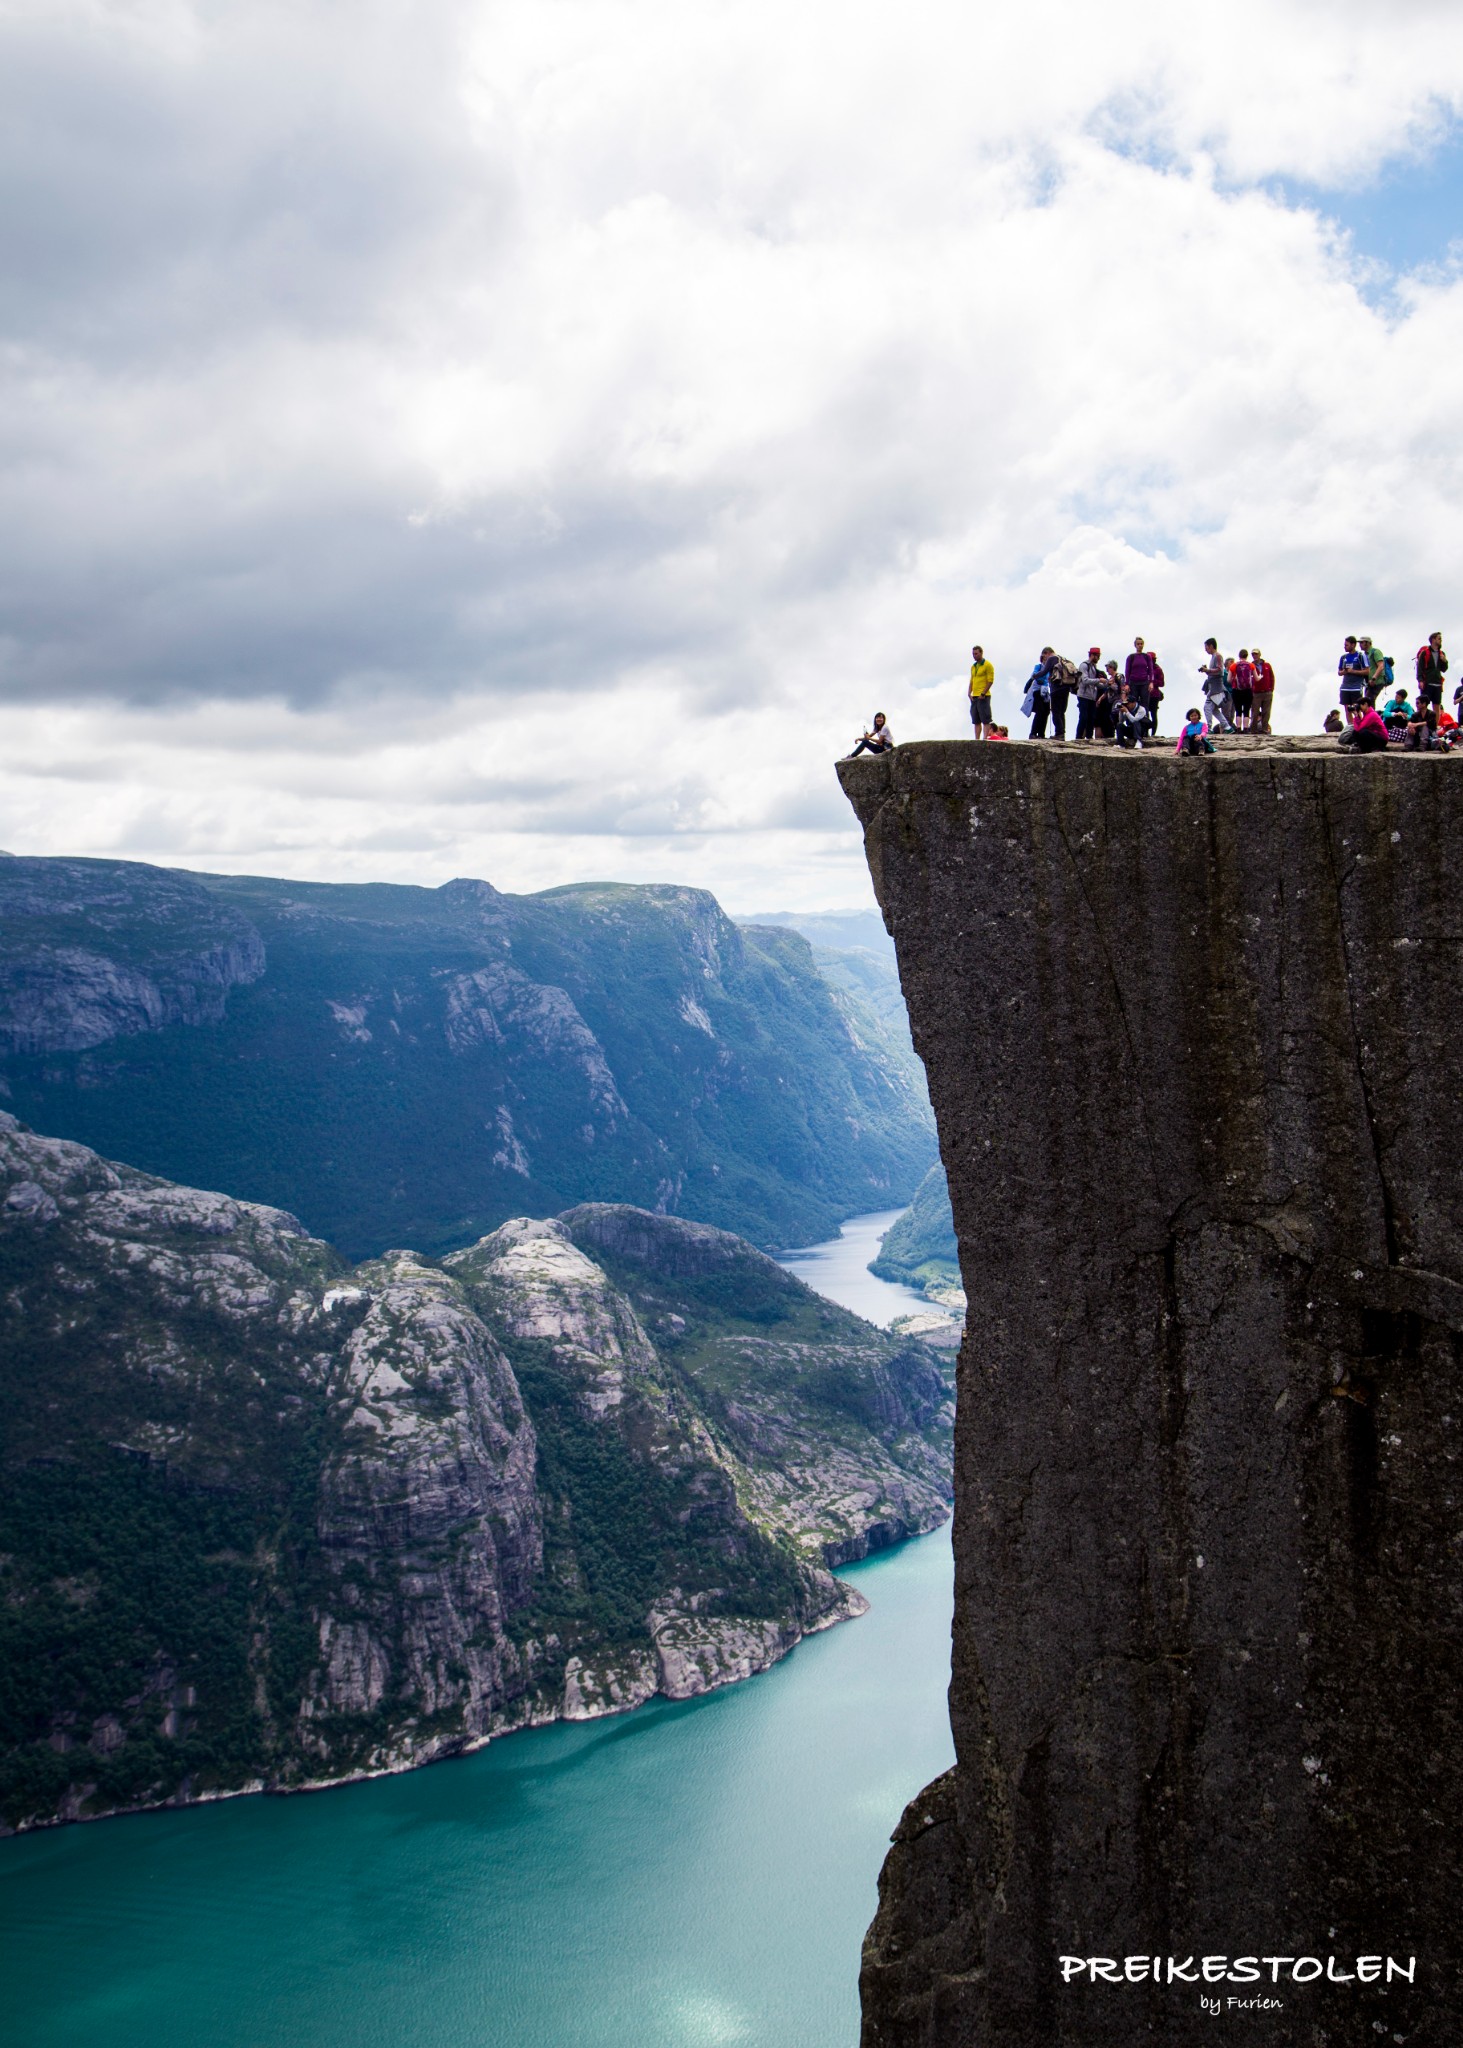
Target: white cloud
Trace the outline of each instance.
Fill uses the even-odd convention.
[[[997,660],[1006,712],[1039,645],[1157,643],[1180,695],[1206,633],[1263,643],[1282,676],[1278,723],[1317,726],[1342,632],[1370,629],[1403,656],[1447,613],[1459,545],[1462,286],[1446,268],[1369,304],[1344,236],[1264,183],[1357,184],[1435,139],[1463,102],[1463,18],[1449,5],[1245,0],[1202,14],[1155,4],[834,8],[505,0],[499,5],[70,5],[0,6],[0,218],[0,692],[12,707],[0,788],[0,843],[232,867],[429,879],[472,870],[524,887],[596,873],[709,881],[740,903],[860,901],[867,886],[828,768],[876,706],[903,737],[961,732],[963,652],[977,636]]]

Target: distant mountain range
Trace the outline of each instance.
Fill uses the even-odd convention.
[[[862,951],[886,962],[891,969],[895,967],[895,949],[879,912],[870,909],[856,912],[777,912],[758,913],[742,922],[760,925],[782,926],[796,931],[815,947],[835,951]]]
[[[287,1788],[419,1763],[545,1719],[591,1717],[662,1694],[681,1699],[766,1667],[806,1633],[861,1611],[860,1597],[827,1568],[941,1521],[950,1496],[953,1387],[940,1357],[833,1307],[736,1236],[625,1205],[579,1204],[557,1220],[512,1220],[441,1262],[399,1249],[352,1268],[286,1214],[148,1176],[0,1117],[0,1815],[10,1828],[264,1786]],[[131,877],[109,952],[96,954],[96,903],[53,943],[70,953],[71,1004],[44,995],[46,1029],[96,1032],[129,1002],[158,1034],[217,1031],[224,997],[263,978],[247,919],[144,884],[162,929],[142,939]],[[321,1007],[350,991],[364,1057],[393,1016],[426,1035],[418,937],[409,921],[393,966],[380,917],[366,917],[358,954],[381,978],[341,982],[338,926],[306,913],[300,951],[319,941]],[[736,948],[700,900],[689,911],[721,950],[699,993],[719,1031],[734,1012],[721,990]],[[472,956],[438,936],[445,1034]],[[299,997],[285,995],[238,1041],[263,1065],[271,1015],[288,1044]],[[662,1000],[684,957],[660,905],[628,905],[662,935]],[[583,1093],[608,1092],[581,1037]]]
[[[470,879],[432,889],[218,877],[112,861],[0,857],[0,1100],[28,1123],[171,1179],[286,1208],[354,1259],[408,1243],[438,1255],[519,1214],[549,1216],[582,1201],[626,1202],[711,1222],[771,1248],[827,1237],[846,1214],[907,1200],[936,1154],[932,1118],[896,986],[877,947],[813,949],[789,924],[735,924],[698,889],[587,884],[516,897]],[[800,920],[828,936],[885,938],[873,916]]]

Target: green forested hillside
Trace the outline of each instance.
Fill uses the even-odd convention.
[[[906,1199],[935,1154],[923,1077],[902,1028],[819,974],[807,942],[789,929],[735,926],[704,891],[586,884],[515,898],[470,880],[431,889],[186,875],[125,862],[0,859],[0,1100],[29,1122],[171,1178],[286,1207],[354,1258],[407,1242],[434,1252],[469,1241],[511,1214],[551,1214],[579,1200],[627,1201],[707,1220],[770,1246],[826,1236],[844,1214]]]
[[[922,1182],[909,1209],[884,1236],[878,1257],[872,1261],[869,1269],[884,1279],[903,1283],[926,1292],[934,1299],[945,1299],[962,1285],[957,1243],[944,1168],[936,1164]]]
[[[0,1829],[268,1783],[283,1788],[431,1759],[533,1721],[594,1715],[662,1693],[679,1699],[766,1667],[805,1633],[862,1610],[827,1566],[942,1520],[949,1500],[953,1390],[941,1360],[823,1301],[748,1244],[710,1228],[617,1205],[510,1222],[441,1264],[400,1249],[351,1269],[285,1214],[155,1179],[0,1118]]]

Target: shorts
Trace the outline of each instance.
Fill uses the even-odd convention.
[[[1423,705],[1431,703],[1440,706],[1442,701],[1442,682],[1433,683],[1419,683],[1417,690],[1418,702]]]
[[[1357,707],[1364,701],[1364,687],[1360,682],[1355,683],[1347,681],[1341,684],[1339,692],[1339,702],[1344,707]]]
[[[1253,697],[1253,690],[1236,684],[1232,689],[1232,700],[1236,712],[1241,714],[1248,715],[1252,709]]]
[[[970,713],[973,726],[990,725],[992,721],[990,694],[988,692],[970,697]]]

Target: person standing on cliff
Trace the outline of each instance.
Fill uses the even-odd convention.
[[[1251,729],[1254,734],[1268,735],[1271,731],[1271,714],[1275,684],[1275,675],[1272,665],[1264,658],[1260,649],[1256,647],[1251,650],[1251,660],[1255,670],[1253,702],[1254,708]]]
[[[1048,664],[1048,683],[1050,703],[1052,738],[1064,742],[1066,737],[1065,726],[1067,709],[1073,685],[1076,679],[1076,668],[1065,658],[1053,653]]]
[[[1448,658],[1443,650],[1441,631],[1434,631],[1416,656],[1415,670],[1419,703],[1424,706],[1431,704],[1440,707],[1442,702],[1443,679],[1449,667]]]
[[[1367,702],[1375,705],[1382,689],[1388,682],[1388,659],[1371,636],[1362,634],[1359,638],[1359,649],[1367,657],[1368,669],[1365,693]]]
[[[1124,666],[1124,679],[1128,685],[1131,698],[1145,705],[1148,710],[1153,733],[1157,731],[1157,704],[1156,697],[1160,673],[1156,657],[1147,651],[1143,637],[1138,635],[1133,642],[1133,651],[1126,659]]]
[[[1050,715],[1053,738],[1065,741],[1065,718],[1074,672],[1070,664],[1049,646],[1044,648],[1031,680],[1029,694],[1033,707],[1031,739],[1046,738],[1048,719]]]
[[[1343,653],[1338,662],[1339,690],[1339,702],[1349,724],[1355,724],[1365,697],[1365,688],[1369,665],[1367,658],[1361,651],[1355,636],[1348,635],[1345,639]]]
[[[1206,657],[1198,672],[1205,678],[1204,695],[1209,727],[1230,732],[1234,731],[1233,704],[1229,689],[1226,664],[1218,649],[1217,640],[1211,637],[1204,642]]]
[[[1090,647],[1087,659],[1078,666],[1076,689],[1078,701],[1078,713],[1075,737],[1077,742],[1089,741],[1095,734],[1099,699],[1104,689],[1106,680],[1100,657],[1100,647]]]
[[[1231,671],[1230,681],[1238,728],[1247,732],[1251,727],[1256,670],[1247,648],[1241,648]]]
[[[969,685],[970,714],[976,741],[986,740],[990,737],[992,720],[991,695],[994,679],[994,665],[985,657],[981,646],[977,645],[972,647],[972,662]]]

